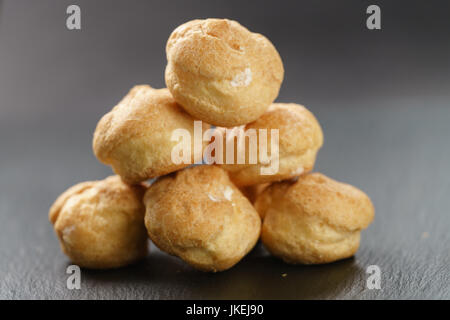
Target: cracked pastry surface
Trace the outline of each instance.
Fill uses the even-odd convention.
[[[49,214],[49,220],[54,225],[54,229],[59,240],[62,251],[69,257],[72,262],[82,267],[97,269],[115,268],[130,264],[144,257],[148,251],[148,238],[144,223],[145,208],[142,202],[146,187],[142,185],[129,186],[122,182],[119,176],[112,176],[103,180],[83,182],[72,187],[59,196],[50,209]]]
[[[353,256],[359,247],[361,230],[367,228],[374,218],[374,208],[370,199],[365,193],[353,186],[333,180],[319,173],[311,173],[299,177],[297,181],[286,181],[275,183],[261,193],[255,203],[255,207],[264,218],[261,239],[266,248],[274,255],[289,263],[298,264],[319,264],[328,263]]]
[[[131,89],[129,93],[110,112],[103,116],[97,125],[93,140],[93,149],[96,156],[102,163],[112,166],[115,173],[121,176],[124,181],[131,184],[136,183],[160,176],[190,166],[184,163],[176,164],[172,161],[171,155],[173,147],[179,143],[171,140],[173,129],[185,129],[194,137],[194,119],[177,104],[167,89],[154,89],[147,85],[138,85]],[[191,151],[191,162],[194,163],[194,139],[192,139]],[[203,130],[209,129],[208,124],[202,122]]]
[[[308,110],[304,106],[292,103],[274,103],[269,108],[260,118],[253,122],[248,124],[243,127],[246,133],[250,133],[251,129],[255,132],[258,140],[257,147],[257,162],[252,164],[250,160],[249,154],[251,150],[247,141],[244,152],[239,151],[234,154],[243,153],[246,155],[244,164],[226,164],[226,157],[223,158],[221,167],[229,171],[231,180],[240,187],[283,180],[298,176],[313,169],[317,153],[323,143],[323,134],[319,123],[313,114]],[[272,136],[271,129],[278,129],[278,167],[275,166],[275,160],[271,162],[264,162],[260,156],[260,140],[261,138],[260,129],[267,129],[267,145],[268,155],[271,156],[272,152]],[[230,138],[225,132],[228,129],[222,128],[218,128],[226,140]],[[262,174],[262,170],[266,170],[272,166],[274,172],[270,174]],[[235,138],[234,150],[238,150],[237,141]],[[224,144],[224,154],[226,154],[226,141]],[[237,163],[237,157],[235,156],[235,163]]]
[[[166,84],[177,102],[185,108],[190,114],[210,124],[227,127],[245,124],[257,119],[277,97],[284,75],[283,65],[280,56],[271,42],[261,34],[253,33],[235,21],[224,19],[191,20],[176,28],[169,37],[166,48],[166,53],[168,62],[165,73]]]
[[[226,172],[217,166],[203,165],[188,168],[158,179],[147,191],[144,198],[146,209],[145,222],[150,238],[161,250],[178,257],[199,270],[216,272],[230,268],[243,258],[255,245],[260,235],[261,221],[256,211],[245,196],[231,183]]]

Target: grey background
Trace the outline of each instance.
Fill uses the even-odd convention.
[[[450,10],[445,1],[301,1],[16,1],[0,1],[0,299],[69,299],[73,298],[152,299],[193,298],[336,299],[450,298],[450,147]],[[153,247],[147,259],[131,267],[110,271],[83,271],[81,291],[66,290],[66,268],[69,262],[61,252],[47,217],[48,208],[60,193],[77,182],[103,178],[112,172],[98,162],[91,152],[92,133],[99,118],[113,107],[133,84],[147,83],[155,87],[164,87],[165,43],[171,31],[180,24],[192,18],[223,17],[237,20],[250,29],[267,35],[279,50],[286,72],[278,101],[302,103],[315,113],[324,130],[325,143],[319,154],[316,169],[336,179],[356,185],[370,195],[376,207],[376,220],[362,235],[362,245],[355,258],[324,266],[289,266],[273,258],[260,246],[233,269],[219,274],[202,274]],[[382,31],[370,31],[365,28],[365,10],[372,2],[382,7]],[[66,7],[74,2],[82,8],[82,31],[68,31],[65,26]],[[374,263],[382,270],[382,290],[367,290],[365,269]]]

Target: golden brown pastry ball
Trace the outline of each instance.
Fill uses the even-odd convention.
[[[298,176],[313,169],[317,153],[323,143],[323,135],[322,130],[317,120],[312,113],[303,106],[292,103],[288,104],[280,103],[275,103],[257,120],[246,125],[244,129],[247,134],[252,128],[258,138],[257,151],[258,156],[257,163],[251,164],[249,154],[251,149],[247,140],[245,148],[246,158],[244,164],[226,164],[226,142],[224,142],[224,148],[223,168],[229,171],[231,180],[238,186],[245,186],[266,183],[283,180]],[[267,129],[267,145],[268,155],[271,156],[271,150],[272,138],[271,129],[278,129],[278,148],[279,152],[278,167],[275,161],[265,162],[259,157],[260,151],[260,129]],[[262,174],[263,168],[274,170],[271,174]],[[224,137],[228,135],[224,132],[230,129],[218,128]],[[234,151],[238,149],[236,138]],[[235,163],[237,163],[237,159],[235,156]]]
[[[287,181],[271,184],[258,198],[255,205],[260,214],[264,216],[261,239],[266,248],[274,255],[289,263],[312,264],[319,264],[328,263],[353,256],[359,247],[360,239],[360,231],[368,227],[374,217],[374,208],[368,196],[360,190],[350,185],[338,182],[318,173],[313,173],[300,176],[297,181]]]
[[[75,185],[60,195],[50,209],[49,218],[59,239],[62,250],[73,262],[81,267],[100,269],[121,267],[134,262],[146,255],[148,239],[144,223],[145,208],[142,201],[146,188],[142,185],[128,186],[117,176],[111,176],[104,180],[85,182]]]
[[[175,164],[171,157],[173,147],[180,142],[171,140],[173,129],[187,129],[194,138],[194,119],[177,104],[167,89],[154,89],[147,85],[134,86],[113,110],[102,117],[98,124],[94,134],[93,145],[94,153],[101,162],[112,166],[115,173],[121,176],[124,181],[131,184],[143,181],[175,171],[188,166],[186,163]],[[192,138],[191,159],[194,164],[194,139]],[[203,131],[210,127],[203,122]]]
[[[189,168],[158,179],[147,191],[144,198],[146,208],[145,223],[150,237],[157,247],[168,253],[179,257],[194,267],[203,271],[222,271],[232,267],[246,255],[255,245],[260,235],[261,222],[257,212],[250,203],[230,181],[226,172],[217,166],[203,165]]]
[[[177,102],[181,105],[192,115],[211,124],[228,127],[245,124],[255,120],[260,117],[278,95],[284,74],[283,64],[277,51],[270,41],[261,34],[253,33],[235,21],[223,19],[207,19],[190,21],[176,28],[168,39],[166,50],[168,63],[165,74],[166,84]]]

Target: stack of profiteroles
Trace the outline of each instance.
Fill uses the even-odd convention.
[[[161,250],[178,257],[197,269],[215,272],[231,268],[250,252],[259,239],[271,254],[293,264],[323,264],[353,256],[359,247],[361,230],[369,226],[374,216],[374,207],[366,194],[353,186],[336,181],[320,173],[312,173],[317,153],[323,143],[322,129],[313,114],[303,106],[295,103],[275,103],[284,75],[282,60],[272,43],[263,35],[251,32],[237,22],[224,19],[192,20],[176,28],[167,41],[166,52],[168,61],[165,73],[166,89],[155,89],[147,85],[137,85],[108,113],[101,118],[94,133],[93,148],[96,157],[103,163],[111,166],[116,175],[100,181],[83,182],[68,189],[54,202],[49,214],[63,251],[74,263],[86,268],[117,268],[134,262],[148,255],[148,237]]]

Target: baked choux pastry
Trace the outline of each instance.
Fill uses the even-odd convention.
[[[178,257],[199,270],[216,272],[225,270],[230,268],[243,258],[255,245],[260,235],[261,221],[256,211],[245,196],[232,183],[224,170],[216,166],[204,165],[188,168],[158,179],[147,191],[144,198],[146,209],[145,222],[150,238],[161,250]]]
[[[136,183],[172,172],[188,166],[194,162],[195,157],[202,159],[202,151],[194,148],[194,139],[192,139],[191,151],[191,161],[187,163],[175,163],[172,159],[172,149],[179,143],[172,139],[172,132],[177,129],[185,129],[194,137],[194,119],[177,104],[167,89],[154,89],[147,85],[140,85],[134,87],[115,107],[100,120],[94,133],[93,148],[96,157],[104,164],[111,165],[115,173],[121,176],[124,181],[131,184]],[[210,127],[206,123],[202,123],[202,131]]]
[[[245,124],[255,120],[260,117],[278,95],[284,75],[282,60],[272,43],[263,35],[251,32],[237,22],[225,19],[207,19],[190,21],[176,28],[169,37],[166,48],[168,62],[165,73],[166,84],[177,102],[181,105],[193,116],[214,125],[227,127]]]
[[[251,203],[254,203],[258,195],[266,188],[271,184],[267,183],[262,183],[264,184],[253,185],[239,188],[242,193],[248,198]]]
[[[360,231],[368,227],[374,217],[374,208],[368,196],[360,190],[350,185],[335,181],[319,173],[301,175],[297,181],[285,181],[273,184],[261,193],[256,201],[255,206],[261,215],[264,216],[261,239],[266,248],[274,255],[289,263],[298,264],[319,264],[328,263],[353,256],[359,247],[360,239]]]
[[[85,182],[75,185],[60,195],[50,209],[49,214],[49,220],[53,224],[63,252],[69,257],[71,261],[81,267],[97,269],[115,268],[130,264],[144,257],[147,253],[148,238],[144,223],[145,208],[142,202],[146,187],[142,185],[128,186],[117,176],[111,176],[104,180]]]
[[[223,168],[229,171],[231,180],[239,187],[283,180],[298,176],[313,169],[317,153],[323,143],[323,135],[321,127],[314,115],[303,106],[296,104],[273,103],[269,108],[259,119],[246,125],[241,131],[251,136],[251,131],[256,135],[257,141],[252,145],[256,148],[249,147],[251,139],[246,139],[245,149],[241,151],[238,145],[237,139],[227,133],[231,129],[219,128],[224,139],[224,157],[222,158]],[[226,158],[227,149],[230,139],[234,144],[234,150],[236,154],[245,154],[245,161],[239,164],[235,155],[234,164],[229,164]],[[266,151],[261,150],[261,142],[262,132],[266,132],[267,142],[267,147]],[[252,162],[249,152],[256,153],[255,157],[256,161]],[[272,133],[272,129],[278,129],[277,137]],[[261,153],[268,156],[268,160],[261,157]],[[239,130],[239,127],[232,130]]]

